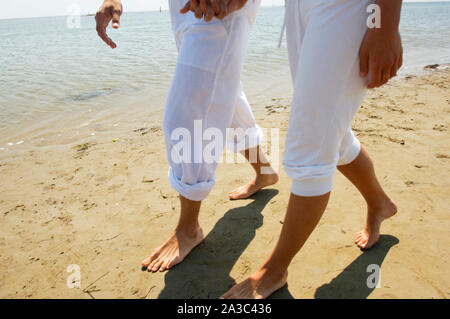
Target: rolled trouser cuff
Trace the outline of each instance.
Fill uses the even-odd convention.
[[[351,144],[346,147],[340,155],[340,157],[337,165],[340,166],[349,164],[354,161],[359,154],[361,150],[361,146],[360,142],[357,138],[353,136],[353,138]]]
[[[215,178],[209,181],[203,182],[199,182],[195,184],[188,184],[184,183],[179,179],[175,175],[172,168],[169,168],[168,176],[171,186],[182,196],[192,201],[201,201],[205,199],[211,191],[215,183]]]
[[[331,192],[333,184],[333,175],[317,177],[306,177],[301,179],[293,180],[292,184],[291,191],[294,195],[305,197],[314,197],[323,195]]]

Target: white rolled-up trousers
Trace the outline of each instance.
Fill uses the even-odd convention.
[[[196,18],[191,12],[183,15],[178,12],[188,0],[169,0],[172,25],[179,54],[174,75],[166,102],[163,124],[169,168],[169,180],[172,187],[182,196],[193,201],[200,201],[207,197],[215,183],[215,173],[218,161],[203,158],[203,151],[211,142],[226,146],[236,152],[255,147],[261,143],[262,131],[257,125],[248,101],[241,87],[240,81],[249,35],[261,1],[249,1],[242,9],[231,14],[222,20],[214,19],[208,23]],[[213,153],[216,159],[221,157],[224,148],[217,147]],[[246,134],[227,134],[229,128],[239,129]],[[187,144],[191,145],[189,150],[179,147]],[[217,138],[223,139],[221,141],[213,140]],[[208,134],[213,132],[221,134]]]
[[[300,196],[318,196],[331,192],[334,174],[338,165],[350,164],[359,154],[361,146],[351,129],[351,123],[366,93],[366,79],[360,78],[359,57],[359,49],[367,29],[368,6],[375,2],[371,0],[286,0],[286,31],[291,72],[294,85],[294,93],[290,113],[290,117],[283,157],[283,165],[287,174],[292,180],[292,194]]]

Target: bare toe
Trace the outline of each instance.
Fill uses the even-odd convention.
[[[164,271],[181,262],[189,254],[191,250],[203,241],[204,237],[202,229],[199,226],[198,229],[189,233],[185,231],[176,231],[164,244],[157,248],[151,256],[142,261],[142,265],[147,267],[147,271],[155,272],[159,270]]]
[[[143,267],[148,267],[153,260],[154,262],[154,259],[158,257],[158,255],[156,251],[152,254],[152,255],[144,259],[141,263]]]
[[[154,260],[149,264],[148,268],[147,266],[148,271],[154,271],[152,270],[155,265],[159,262],[159,259],[158,258]]]
[[[220,297],[226,299],[264,299],[270,296],[272,293],[281,288],[286,284],[287,276],[287,271],[283,274],[275,274],[274,272],[270,273],[267,270],[261,269],[255,273],[244,281],[234,286],[227,292]]]
[[[153,265],[152,270],[154,272],[158,271],[160,268],[164,261],[163,259],[159,259],[161,260],[157,260],[159,261]]]

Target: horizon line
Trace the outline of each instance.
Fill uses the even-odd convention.
[[[61,15],[57,14],[59,15],[54,15],[32,16],[14,17],[4,18],[0,18],[0,21],[7,20],[29,19],[38,18],[62,17],[66,17],[69,15]],[[155,12],[159,12],[157,11],[164,12],[169,11],[169,9],[164,9],[160,11],[161,10],[155,9],[157,10],[146,10],[128,11],[124,11],[124,15],[126,13],[136,13]],[[450,0],[434,0],[432,1],[404,1],[404,3],[433,3],[446,2],[450,2]],[[285,5],[275,5],[271,4],[273,5],[261,5],[261,7],[282,7]],[[81,14],[81,16],[95,16],[96,13],[84,13],[86,14]]]
[[[66,17],[69,15],[61,15],[57,14],[59,15],[54,15],[34,16],[15,17],[7,18],[0,18],[0,21],[5,20],[26,19],[41,18],[62,17]],[[133,11],[135,10],[129,11],[124,11],[123,14],[130,13],[135,13],[156,12],[167,12],[170,10],[166,8],[167,9],[163,9],[160,11],[159,9],[151,10],[139,10]],[[260,6],[265,8],[270,7],[284,7],[284,5],[264,5]],[[96,13],[84,13],[79,16],[95,16]]]

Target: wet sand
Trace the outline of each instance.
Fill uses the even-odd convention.
[[[0,298],[217,298],[236,282],[244,279],[259,267],[274,246],[281,228],[289,194],[290,182],[280,166],[280,182],[247,200],[229,201],[226,192],[253,178],[249,164],[221,164],[218,169],[216,187],[203,205],[200,220],[207,237],[182,263],[164,274],[141,271],[140,262],[168,237],[177,221],[179,205],[177,195],[169,185],[162,129],[159,124],[150,127],[137,127],[120,136],[93,137],[78,144],[39,148],[1,158],[0,163]],[[370,91],[354,121],[354,130],[373,158],[379,179],[399,208],[398,214],[383,224],[380,243],[368,252],[361,252],[353,243],[353,235],[363,227],[365,218],[365,203],[355,188],[337,172],[330,203],[320,224],[290,267],[288,286],[273,295],[278,298],[448,298],[450,294],[450,279],[447,273],[450,260],[450,132],[450,69],[427,69],[423,75],[398,79],[385,87]],[[283,148],[289,113],[289,96],[267,98],[263,111],[255,114],[261,127],[280,127],[280,143]],[[381,265],[380,288],[369,288],[366,284],[369,264]],[[81,288],[68,288],[66,281],[70,274],[66,269],[71,264],[79,265],[81,273]]]

